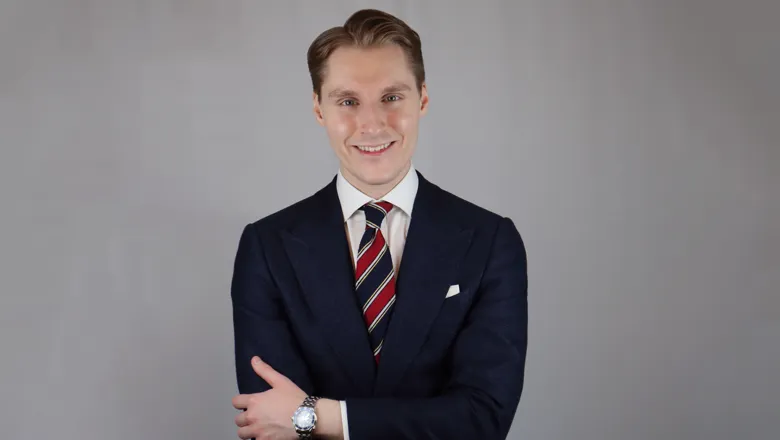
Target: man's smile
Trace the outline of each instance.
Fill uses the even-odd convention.
[[[374,156],[383,154],[384,152],[388,150],[392,147],[398,142],[392,141],[387,143],[382,144],[364,145],[353,145],[353,147],[357,149],[362,154]]]

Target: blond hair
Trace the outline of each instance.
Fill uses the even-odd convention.
[[[312,82],[313,90],[319,97],[324,79],[326,63],[331,54],[337,49],[344,46],[363,48],[377,47],[388,44],[395,44],[401,47],[405,53],[415,79],[417,88],[419,93],[425,80],[425,72],[419,34],[400,19],[388,13],[373,9],[364,9],[356,12],[347,19],[343,26],[334,27],[323,32],[312,42],[307,53],[307,62]]]

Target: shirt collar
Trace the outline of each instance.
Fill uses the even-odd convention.
[[[401,181],[387,194],[379,200],[374,199],[359,190],[345,179],[339,168],[336,185],[343,215],[345,221],[349,218],[359,209],[365,204],[372,201],[387,201],[403,211],[411,218],[412,210],[418,187],[419,181],[414,165],[411,165],[407,173]]]

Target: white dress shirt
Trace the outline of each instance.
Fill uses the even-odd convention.
[[[356,257],[361,240],[366,227],[365,213],[360,209],[364,204],[374,201],[386,201],[394,206],[379,227],[389,247],[394,269],[397,276],[412,214],[412,210],[417,192],[419,180],[413,164],[403,179],[388,193],[380,199],[375,199],[363,193],[347,181],[339,169],[336,185],[345,223],[352,256],[353,266],[356,266]],[[344,439],[349,440],[346,403],[340,401]]]

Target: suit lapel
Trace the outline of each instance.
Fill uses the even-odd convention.
[[[367,332],[354,291],[354,272],[335,183],[335,179],[315,196],[310,217],[305,218],[290,230],[282,233],[284,244],[302,288],[304,295],[324,338],[333,350],[335,356],[362,395],[371,395],[376,368]]]
[[[402,378],[411,361],[417,354],[426,338],[432,324],[444,302],[447,288],[455,278],[457,269],[471,241],[473,231],[469,229],[464,230],[455,222],[454,217],[442,200],[442,190],[427,181],[419,172],[419,185],[409,230],[402,257],[397,283],[396,301],[385,337],[373,395],[389,395]]]

